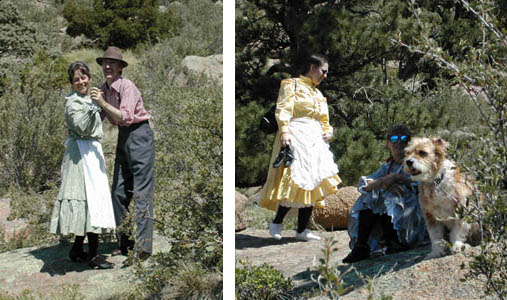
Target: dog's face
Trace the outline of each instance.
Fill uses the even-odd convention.
[[[404,172],[411,175],[413,181],[430,182],[436,178],[446,156],[446,154],[448,143],[440,138],[427,138],[413,137],[405,149],[404,168]]]

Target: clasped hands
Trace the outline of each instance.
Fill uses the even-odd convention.
[[[104,94],[99,88],[93,87],[91,89],[90,95],[92,99],[98,106],[103,107],[105,103],[104,96]]]
[[[410,179],[400,174],[390,174],[382,178],[382,181],[381,186],[385,189],[383,190],[388,191],[400,197],[404,195],[404,192],[403,185],[409,186],[410,184]]]

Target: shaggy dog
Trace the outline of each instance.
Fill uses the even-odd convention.
[[[449,230],[449,239],[452,246],[452,251],[456,252],[464,247],[466,242],[474,244],[476,238],[477,224],[472,225],[457,217],[456,210],[459,206],[466,206],[467,198],[473,194],[473,187],[469,180],[463,176],[455,162],[446,157],[448,143],[440,138],[423,138],[413,137],[405,149],[404,172],[411,175],[412,181],[419,181],[419,202],[424,214],[428,231],[431,241],[432,250],[424,259],[429,259],[443,256],[447,249],[444,239],[445,229]]]

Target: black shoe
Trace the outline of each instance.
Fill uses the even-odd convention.
[[[69,258],[74,262],[83,262],[87,261],[88,254],[84,251],[82,249],[79,251],[73,251],[71,248],[71,250],[69,253]]]
[[[293,162],[294,158],[294,157],[290,148],[291,147],[286,147],[285,150],[285,165],[286,167],[290,167]]]
[[[148,259],[151,255],[151,253],[146,252],[142,251],[142,252],[135,253],[134,255],[129,257],[125,260],[124,261],[122,266],[123,268],[132,266],[135,262],[142,262]]]
[[[114,267],[114,263],[108,262],[104,257],[100,255],[96,255],[96,256],[90,259],[89,265],[91,269],[111,269]]]
[[[344,263],[352,263],[369,258],[370,254],[370,250],[368,246],[366,246],[356,245],[352,250],[342,261]]]
[[[284,160],[285,156],[285,149],[288,147],[283,147],[285,148],[281,148],[279,153],[273,164],[273,168],[277,168],[281,166]]]

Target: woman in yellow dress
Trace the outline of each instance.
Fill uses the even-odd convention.
[[[282,223],[288,211],[292,208],[298,208],[298,222],[296,239],[305,241],[316,240],[321,238],[307,229],[313,208],[324,206],[324,197],[337,191],[337,185],[341,183],[338,173],[338,168],[329,149],[329,142],[333,135],[333,129],[329,123],[327,100],[317,88],[320,83],[327,78],[328,62],[324,56],[315,54],[310,56],[301,75],[297,78],[282,80],[277,101],[275,114],[279,128],[274,144],[267,179],[261,194],[260,205],[271,210],[276,210],[276,215],[273,221],[269,226],[269,234],[276,239],[281,239]],[[285,163],[280,164],[280,159],[284,157],[285,152]],[[287,146],[290,151],[284,151]]]

